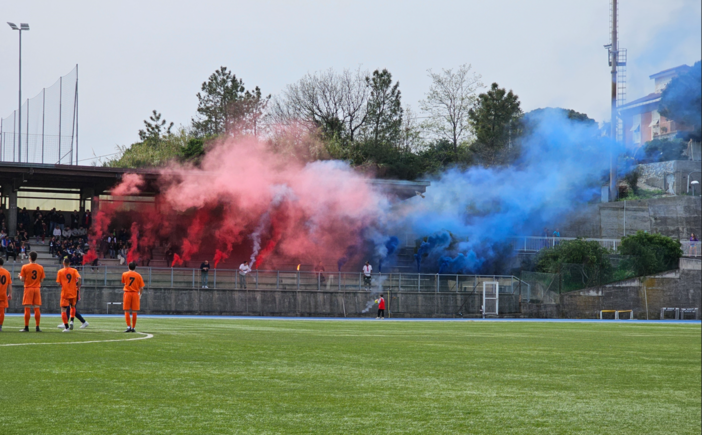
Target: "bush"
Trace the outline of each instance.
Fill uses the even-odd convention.
[[[682,249],[679,241],[659,234],[650,234],[639,230],[635,235],[628,236],[622,239],[622,243],[618,251],[623,255],[632,257],[625,260],[626,266],[632,268],[637,276],[643,276],[677,268],[679,259],[682,255]]]
[[[537,271],[547,273],[557,273],[561,275],[562,289],[568,291],[598,285],[612,281],[613,269],[609,258],[610,252],[595,241],[588,241],[580,239],[564,241],[552,248],[541,250],[537,258]]]

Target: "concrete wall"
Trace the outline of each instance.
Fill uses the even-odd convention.
[[[646,164],[641,164],[637,166],[640,173],[639,183],[639,187],[643,189],[659,189],[668,192],[678,194],[683,194],[687,192],[687,175],[693,172],[690,177],[690,181],[695,180],[700,181],[700,163],[697,161],[685,160],[676,160]],[[699,193],[699,185],[696,192]]]
[[[370,304],[371,310],[367,313],[362,312],[377,295],[364,291],[323,291],[203,289],[150,288],[143,293],[140,311],[145,314],[251,315],[272,316],[298,316],[375,317],[377,305]],[[482,292],[403,292],[384,292],[391,314],[396,317],[458,317],[460,311],[465,317],[478,316],[482,300]],[[82,299],[78,306],[81,313],[107,313],[107,302],[122,302],[122,287],[84,287]],[[59,290],[45,288],[42,292],[42,312],[59,313]],[[500,294],[500,314],[519,313],[519,295]],[[15,289],[15,297],[10,303],[9,312],[21,312],[21,289]],[[109,306],[110,313],[121,313],[121,306]]]
[[[698,234],[702,233],[702,202],[700,197],[680,196],[672,196],[640,201],[623,201],[585,206],[575,212],[564,222],[560,225],[562,237],[608,238],[620,238],[626,235],[634,234],[639,230],[662,234],[674,238],[683,240],[688,239],[691,232]]]
[[[557,306],[557,316],[567,318],[597,318],[600,310],[634,310],[635,317],[641,319],[659,319],[661,307],[695,308],[702,309],[702,259],[680,258],[680,269],[647,277],[630,279],[604,286],[590,288],[559,295],[561,300]],[[536,317],[542,312],[550,308],[525,306],[523,303],[522,314]]]

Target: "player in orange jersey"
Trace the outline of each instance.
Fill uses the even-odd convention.
[[[63,261],[63,268],[58,271],[56,281],[61,287],[61,296],[60,300],[61,314],[64,325],[63,332],[69,332],[73,330],[74,320],[76,313],[76,304],[79,298],[81,282],[81,277],[78,271],[70,266],[70,260],[66,256]],[[70,314],[70,325],[69,322],[69,312]]]
[[[20,280],[24,282],[24,292],[23,299],[25,327],[20,332],[29,332],[29,322],[31,315],[31,307],[34,311],[36,327],[36,332],[41,332],[40,325],[41,289],[41,284],[45,277],[44,270],[42,266],[36,263],[37,253],[33,251],[29,254],[30,262],[22,266],[19,276]]]
[[[142,276],[135,271],[136,267],[136,262],[130,262],[128,266],[130,270],[122,274],[122,282],[124,286],[123,306],[127,328],[124,332],[136,332],[135,327],[137,319],[137,313],[140,309],[140,303],[141,293],[145,285]],[[130,322],[130,314],[131,316],[131,325]]]
[[[5,314],[5,310],[8,306],[8,301],[12,299],[12,281],[10,272],[3,268],[4,260],[0,257],[0,332],[2,331],[2,327],[4,320]]]

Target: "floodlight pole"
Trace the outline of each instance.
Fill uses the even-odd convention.
[[[25,23],[22,23],[19,28],[14,24],[8,22],[8,25],[14,30],[18,30],[19,34],[19,86],[18,109],[18,148],[18,160],[20,163],[22,159],[21,156],[21,106],[22,98],[21,89],[22,67],[21,57],[22,51],[21,35],[23,30],[29,30],[29,26]]]
[[[610,183],[609,187],[610,193],[610,202],[616,201],[618,196],[617,179],[617,165],[614,145],[617,140],[617,73],[618,51],[617,20],[617,0],[612,0],[612,27],[610,52],[611,74],[611,137],[612,141],[610,147]]]

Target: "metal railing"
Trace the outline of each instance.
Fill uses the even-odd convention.
[[[576,240],[576,238],[570,237],[539,237],[526,236],[522,237],[511,237],[508,239],[512,244],[514,250],[524,252],[535,252],[547,248],[552,248],[565,241]],[[611,251],[616,251],[621,243],[621,239],[588,238],[584,238],[585,241],[596,241],[603,247]]]
[[[577,239],[573,237],[550,237],[528,236],[514,236],[507,239],[516,251],[529,252],[535,252],[542,249],[556,247],[560,242]],[[583,238],[582,240],[598,242],[601,246],[609,250],[614,251],[618,248],[621,243],[621,239],[593,238]],[[418,238],[410,233],[405,233],[401,239],[402,247],[415,247]]]
[[[498,282],[500,286],[500,293],[510,294],[519,293],[530,285],[511,275],[420,274],[416,273],[383,273],[373,274],[370,285],[366,283],[362,272],[344,272],[324,273],[301,271],[271,271],[255,270],[243,276],[237,269],[210,269],[206,284],[199,268],[172,268],[138,267],[137,271],[142,275],[147,288],[184,288],[193,289],[205,286],[212,289],[290,290],[361,291],[380,292],[384,291],[401,292],[482,292],[482,282]],[[83,286],[105,286],[122,287],[121,276],[127,270],[125,267],[84,265],[77,268],[81,274]],[[61,265],[44,265],[46,275],[45,286],[54,285],[54,277]],[[21,267],[21,263],[6,263],[5,267],[16,277]],[[19,285],[20,281],[16,279],[15,285]]]

